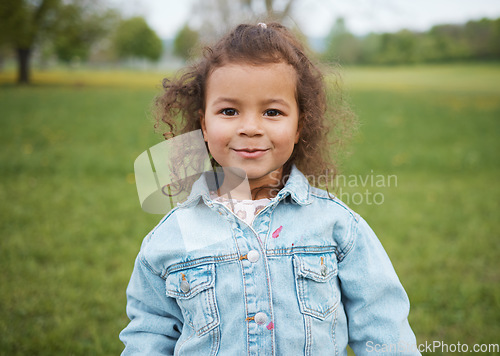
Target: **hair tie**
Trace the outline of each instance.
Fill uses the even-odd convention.
[[[264,23],[258,23],[258,26],[264,29],[268,28],[266,27],[268,26]]]

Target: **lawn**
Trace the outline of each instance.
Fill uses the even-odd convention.
[[[123,349],[117,333],[128,323],[125,313],[125,290],[142,238],[161,217],[143,212],[140,208],[134,181],[133,162],[140,153],[162,139],[153,131],[149,108],[161,82],[161,73],[61,71],[35,74],[35,86],[19,87],[11,84],[13,73],[0,73],[0,230],[2,234],[0,241],[0,355],[117,355]],[[361,123],[358,133],[348,148],[351,153],[343,163],[342,179],[335,191],[369,222],[384,245],[411,300],[410,322],[420,344],[439,341],[449,344],[498,344],[500,332],[500,231],[497,220],[500,198],[498,153],[500,149],[500,65],[457,65],[449,66],[378,68],[345,68],[344,75],[351,103]]]

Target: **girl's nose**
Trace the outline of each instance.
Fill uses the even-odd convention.
[[[262,122],[262,118],[257,114],[248,114],[240,117],[240,124],[238,128],[238,135],[245,135],[250,137],[255,136],[262,135],[263,133]]]

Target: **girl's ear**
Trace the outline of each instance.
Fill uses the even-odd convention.
[[[300,138],[301,127],[300,126],[297,130],[294,143],[297,144]]]
[[[199,116],[200,124],[204,139],[205,142],[207,142],[206,136],[206,131],[205,118],[204,113],[202,109],[201,109],[197,112],[199,112]]]
[[[302,128],[303,127],[302,122],[303,122],[302,117],[300,117],[297,129],[294,143],[297,144],[299,141]]]

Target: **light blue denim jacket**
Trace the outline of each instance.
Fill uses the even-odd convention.
[[[325,191],[311,187],[300,171],[293,167],[286,185],[256,217],[250,227],[224,206],[210,199],[208,181],[204,176],[196,182],[187,201],[167,214],[143,241],[127,291],[127,313],[131,321],[119,336],[125,345],[124,355],[345,355],[348,343],[357,355],[376,354],[384,350],[386,355],[418,355],[415,338],[408,322],[409,300],[381,244],[366,222],[337,199],[329,197]]]

